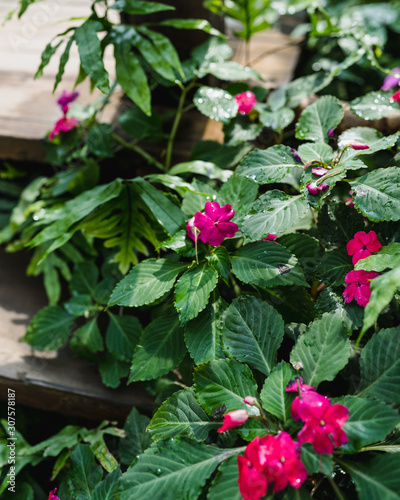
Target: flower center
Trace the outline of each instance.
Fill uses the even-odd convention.
[[[322,427],[325,426],[325,422],[322,420],[320,420],[320,424]]]

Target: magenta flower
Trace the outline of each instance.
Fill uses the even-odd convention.
[[[58,496],[56,496],[57,488],[55,488],[55,489],[49,492],[49,495],[48,500],[60,500]]]
[[[76,99],[79,95],[79,92],[76,91],[72,93],[66,90],[64,90],[62,94],[58,100],[57,99],[57,104],[60,106],[62,111],[64,115],[68,112],[69,106],[70,103],[76,100]]]
[[[322,183],[322,184],[318,186],[316,183],[317,182],[308,183],[306,187],[311,195],[318,195],[319,193],[324,191],[328,189],[329,187],[330,186],[326,183]]]
[[[358,305],[365,307],[368,303],[371,295],[370,285],[370,281],[380,275],[376,271],[353,270],[348,273],[345,278],[345,282],[348,286],[344,289],[343,295],[345,302],[348,303],[355,299]]]
[[[290,152],[291,152],[295,160],[301,163],[302,163],[302,160],[300,156],[297,151],[293,148],[290,148]]]
[[[54,126],[53,129],[49,135],[49,139],[52,140],[55,136],[60,134],[60,132],[66,132],[71,130],[76,127],[79,123],[77,119],[73,118],[68,118],[64,116],[58,120]]]
[[[244,402],[249,405],[252,406],[257,405],[257,399],[255,397],[251,396],[247,396],[244,398]]]
[[[248,458],[238,455],[238,464],[239,476],[238,483],[240,492],[244,500],[257,500],[262,497],[267,493],[268,485],[267,479],[261,471],[256,468]]]
[[[235,99],[238,105],[238,112],[243,115],[248,114],[250,113],[252,109],[257,103],[257,101],[254,93],[250,91],[247,91],[242,93],[235,95]]]
[[[277,237],[277,235],[273,234],[269,233],[271,234],[268,234],[266,238],[262,238],[262,241],[272,241],[276,239]],[[274,243],[278,244],[277,242]]]
[[[355,150],[360,150],[369,149],[369,146],[365,144],[361,143],[357,141],[355,141],[349,144],[349,146]]]
[[[313,167],[312,170],[312,174],[318,177],[322,177],[323,176],[327,173],[329,172],[329,170],[325,168],[321,167]]]
[[[197,235],[200,240],[213,246],[219,246],[226,237],[233,237],[238,230],[238,225],[229,221],[233,218],[235,213],[230,204],[227,204],[221,207],[217,202],[206,202],[205,207],[205,213],[197,212],[191,220],[187,223],[188,236],[195,242],[195,232],[194,227],[198,229]]]
[[[390,101],[396,101],[400,103],[400,89],[391,96]]]
[[[330,138],[334,138],[335,136],[335,128],[332,128],[328,130],[327,136]]]
[[[378,240],[375,231],[371,231],[368,233],[363,232],[365,231],[360,231],[354,234],[354,238],[347,243],[346,247],[348,255],[353,255],[352,260],[354,265],[360,260],[372,255],[372,253],[379,251],[382,245]]]
[[[392,75],[387,75],[384,80],[382,87],[381,85],[381,90],[389,90],[392,88],[396,87],[400,82],[400,77]],[[400,74],[400,67],[396,67],[392,69],[392,72],[395,73]]]
[[[239,409],[226,413],[223,418],[223,424],[218,430],[219,433],[225,432],[225,431],[243,424],[249,419],[248,414],[246,410],[242,409]]]

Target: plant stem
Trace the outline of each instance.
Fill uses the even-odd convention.
[[[345,498],[339,488],[335,482],[330,476],[326,476],[329,481],[332,488],[338,500],[345,500]]]
[[[150,163],[158,168],[162,171],[164,171],[164,166],[150,154],[136,144],[125,141],[124,139],[114,132],[111,137],[118,142],[123,146],[128,149],[130,149],[136,152]]]

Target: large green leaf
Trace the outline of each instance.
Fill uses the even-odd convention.
[[[178,164],[172,167],[168,172],[172,175],[179,175],[187,173],[193,173],[199,175],[203,175],[212,179],[216,179],[225,182],[232,176],[233,172],[229,170],[224,170],[218,167],[215,163],[207,161],[197,160],[193,160],[195,161],[183,162]]]
[[[99,367],[99,371],[102,379],[102,383],[106,386],[114,389],[118,387],[123,377],[127,377],[129,373],[129,363],[124,362],[117,359],[114,356],[107,352],[100,362]]]
[[[348,443],[341,447],[344,451],[356,452],[366,445],[384,440],[387,435],[391,433],[400,420],[399,412],[380,401],[375,401],[371,399],[362,398],[351,396],[335,399],[333,403],[338,403],[346,406],[349,410],[349,418],[344,424],[343,429],[346,433],[348,438]]]
[[[97,283],[99,276],[99,270],[97,266],[91,261],[83,262],[76,264],[69,285],[70,290],[72,295],[88,295],[93,297],[95,293],[95,287]]]
[[[361,382],[358,395],[367,397],[371,397],[390,403],[400,403],[400,392],[398,389],[400,382],[400,345],[399,341],[400,327],[381,330],[379,334],[375,334],[362,350],[360,361]]]
[[[213,36],[224,36],[217,29],[213,28],[211,24],[207,21],[203,19],[185,19],[180,18],[176,19],[168,19],[164,21],[160,22],[160,25],[173,27],[177,29],[200,30]]]
[[[276,145],[265,150],[255,149],[243,158],[236,170],[236,175],[244,176],[247,178],[260,184],[267,184],[281,181],[293,168],[298,167],[303,168],[303,163],[296,160],[288,146],[280,145]]]
[[[351,101],[350,104],[351,111],[358,116],[367,120],[376,120],[387,116],[394,112],[398,108],[395,104],[391,103],[389,98],[393,93],[393,91],[374,91],[366,94]]]
[[[249,213],[243,224],[243,230],[245,238],[249,240],[259,240],[268,236],[268,234],[274,234],[281,235],[294,226],[305,216],[308,210],[308,205],[307,201],[303,195],[293,196],[288,195],[278,190],[273,190],[267,192],[254,202]]]
[[[112,353],[118,360],[130,362],[141,334],[142,328],[137,318],[125,315],[119,316],[113,314],[108,311],[109,323],[106,333],[106,344],[108,351]]]
[[[233,301],[225,313],[223,321],[222,338],[224,350],[229,357],[247,363],[252,367],[257,369],[268,376],[277,361],[277,352],[282,342],[284,334],[284,323],[282,318],[276,310],[266,302],[252,296],[241,296]]]
[[[400,286],[400,265],[394,269],[376,278],[371,281],[371,297],[365,309],[365,312],[362,333],[368,330],[375,323],[383,309],[390,303],[394,295]]]
[[[400,467],[400,454],[385,454],[376,456],[368,461],[363,463],[347,460],[340,460],[339,463],[344,470],[350,474],[355,483],[360,500],[398,500],[400,497],[400,476],[398,472]]]
[[[387,269],[392,269],[400,266],[400,242],[393,242],[386,246],[382,247],[377,254],[370,255],[369,257],[360,260],[356,263],[355,268],[357,270],[361,270],[381,272]]]
[[[321,160],[324,162],[329,164],[333,158],[334,155],[332,147],[327,144],[323,143],[304,143],[299,146],[298,151],[301,158],[304,163],[315,160]]]
[[[126,435],[127,436],[119,441],[119,451],[121,463],[125,465],[130,466],[137,456],[144,452],[149,447],[152,442],[150,434],[146,430],[150,420],[146,415],[141,415],[136,408],[133,408],[127,418],[124,428]]]
[[[136,0],[116,0],[112,7],[113,8],[125,12],[129,14],[147,14],[169,10],[175,10],[175,7],[165,4],[157,2],[150,1]]]
[[[339,312],[334,310],[334,312],[326,313],[311,323],[306,332],[299,337],[291,353],[290,359],[292,364],[297,363],[303,367],[301,374],[305,383],[317,387],[319,383],[325,380],[333,380],[339,371],[346,365],[351,353],[350,341],[347,337],[343,321]]]
[[[207,66],[202,66],[201,76],[204,76],[205,72],[214,76],[220,80],[228,81],[247,80],[252,79],[263,80],[257,71],[247,66],[245,67],[238,63],[234,61],[222,61],[217,63],[212,62]]]
[[[285,246],[291,253],[295,255],[303,269],[307,275],[312,275],[315,268],[322,255],[322,249],[318,240],[304,233],[292,233],[283,235],[279,239],[279,243]]]
[[[316,274],[320,280],[327,284],[334,286],[339,286],[344,284],[345,275],[353,269],[351,258],[343,248],[338,248],[331,251],[326,252],[316,270]]]
[[[71,341],[75,346],[80,345],[78,346],[89,350],[90,352],[95,353],[104,349],[103,340],[99,328],[97,324],[97,316],[86,323],[82,326],[76,329],[73,333],[73,337]]]
[[[129,307],[135,307],[152,303],[167,292],[172,288],[178,276],[187,266],[187,264],[174,262],[164,259],[149,259],[142,262],[133,268],[128,275],[123,278],[118,284],[111,295],[109,305],[121,305]]]
[[[337,310],[339,311],[343,319],[345,325],[348,330],[351,331],[361,328],[364,314],[363,308],[359,307],[353,300],[350,304],[345,304],[342,294],[335,291],[331,288],[327,287],[319,294],[315,305],[316,307],[317,313],[321,314],[332,311]]]
[[[332,96],[322,96],[314,103],[305,108],[301,114],[296,126],[296,138],[303,140],[309,140],[323,143],[329,141],[328,132],[331,128],[335,128],[341,121],[344,115],[344,110],[338,99]]]
[[[221,205],[227,204],[231,204],[235,211],[235,221],[242,212],[247,213],[249,207],[256,199],[258,190],[258,186],[252,182],[248,181],[245,177],[232,177],[223,184],[218,194],[218,200]]]
[[[318,230],[320,237],[324,243],[330,246],[334,246],[345,247],[348,241],[353,238],[355,233],[358,231],[363,231],[365,228],[365,223],[363,217],[353,208],[343,203],[335,202],[324,203],[318,218]]]
[[[245,283],[258,285],[262,287],[266,287],[284,285],[301,285],[308,286],[301,271],[296,258],[284,247],[273,242],[261,241],[244,246],[232,255],[232,268],[234,273],[239,279]]]
[[[95,488],[93,489],[92,494],[91,500],[112,500],[114,492],[118,483],[119,479],[121,476],[121,472],[118,466],[114,471],[107,475],[104,480],[97,484]]]
[[[71,328],[74,322],[75,318],[58,306],[48,306],[39,311],[33,318],[27,329],[26,333],[22,340],[26,342],[35,349],[40,350],[55,350],[61,347],[67,340],[69,336]]]
[[[103,93],[107,93],[110,89],[108,73],[105,69],[102,56],[102,50],[100,41],[97,35],[97,31],[101,31],[103,28],[100,22],[89,19],[76,29],[74,37],[77,44],[82,67],[91,80]]]
[[[204,363],[211,360],[221,359],[225,357],[221,347],[220,333],[222,326],[222,316],[228,305],[218,294],[215,290],[212,294],[210,302],[205,309],[197,317],[190,321],[185,326],[185,339],[188,350],[191,356],[196,364]]]
[[[160,33],[156,31],[152,30],[144,26],[140,26],[136,28],[139,32],[147,36],[162,55],[166,62],[173,68],[177,70],[181,77],[185,77],[184,76],[179,56],[172,42],[167,37]],[[146,2],[147,5],[150,2]]]
[[[326,475],[332,475],[333,469],[333,464],[332,455],[323,454],[319,454],[315,452],[312,443],[303,443],[301,447],[301,460],[304,464],[307,470],[308,474],[322,473]]]
[[[193,102],[199,111],[206,116],[215,120],[226,123],[237,114],[238,109],[238,105],[232,95],[221,89],[203,86],[194,94]]]
[[[200,406],[195,397],[193,389],[187,388],[173,394],[169,399],[162,404],[153,417],[148,427],[153,440],[157,440],[178,437],[186,437],[198,441],[202,441],[206,440],[211,429],[216,429],[221,426],[220,422],[212,422]]]
[[[211,414],[213,410],[225,404],[227,412],[237,409],[245,409],[250,408],[242,401],[248,395],[257,397],[257,388],[256,383],[249,368],[245,365],[233,360],[215,360],[201,365],[195,368],[194,377],[194,386],[198,400],[207,413]]]
[[[68,472],[68,487],[71,495],[78,500],[92,500],[92,491],[102,477],[102,468],[95,462],[93,453],[88,445],[79,444],[71,455]]]
[[[122,475],[116,495],[116,500],[135,500],[139,498],[148,498],[168,500],[187,499],[197,499],[207,479],[214,471],[225,456],[223,451],[211,446],[207,446],[201,443],[185,441],[174,438],[160,443],[156,443],[143,453],[129,470]]]
[[[178,312],[182,324],[196,317],[206,306],[208,302],[210,294],[216,286],[218,281],[218,274],[216,269],[205,263],[189,269],[184,273],[178,281],[175,288],[175,306]]]
[[[176,314],[162,317],[155,320],[144,330],[140,340],[140,344],[133,357],[129,379],[129,383],[134,381],[154,379],[167,373],[180,364],[186,352],[186,349],[183,338],[183,331],[180,327],[178,318]]]
[[[237,457],[235,456],[225,461],[219,468],[218,472],[209,489],[207,500],[242,500],[242,496],[239,490],[237,482],[238,482],[238,470]]]
[[[272,369],[272,371],[266,380],[260,394],[262,405],[265,410],[275,416],[281,421],[285,423],[290,417],[291,404],[294,398],[290,393],[285,390],[290,380],[292,380],[296,375],[296,373],[288,363],[282,362]]]

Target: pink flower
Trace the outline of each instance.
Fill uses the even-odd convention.
[[[290,148],[290,152],[291,152],[295,160],[301,163],[302,163],[302,160],[300,156],[297,151],[293,148]]]
[[[244,402],[249,405],[252,406],[257,405],[257,399],[255,397],[251,396],[247,396],[244,398]]]
[[[301,376],[296,376],[294,379],[290,380],[285,389],[286,392],[295,391],[305,392],[308,391],[315,391],[315,388],[306,384],[303,384],[303,380]]]
[[[357,141],[355,141],[348,145],[355,150],[360,150],[369,149],[369,146],[365,144],[361,143]]]
[[[76,91],[72,93],[66,90],[64,90],[62,94],[58,100],[57,99],[57,103],[61,108],[61,109],[64,114],[64,115],[68,112],[69,106],[68,106],[71,102],[75,101],[78,96],[79,96],[79,92]]]
[[[250,91],[248,91],[235,95],[235,99],[238,105],[238,109],[239,113],[243,115],[248,114],[250,113],[252,109],[257,103],[257,101],[254,93]]]
[[[384,80],[382,87],[381,85],[381,90],[389,90],[394,87],[400,83],[400,77],[399,77],[392,75],[387,75]],[[396,67],[392,69],[392,72],[395,73],[399,74],[400,72],[400,67]]]
[[[352,260],[354,265],[360,260],[365,258],[369,256],[373,253],[378,251],[383,246],[377,239],[376,231],[371,231],[368,233],[362,232],[364,231],[360,231],[354,234],[354,238],[347,243],[346,247],[348,255],[353,255]]]
[[[390,100],[391,102],[396,101],[400,103],[400,89],[396,92],[390,97]]]
[[[55,488],[55,489],[49,492],[49,495],[48,500],[60,500],[58,496],[55,495],[56,491],[57,493],[57,488]]]
[[[327,136],[331,138],[334,138],[335,136],[335,128],[332,128],[328,130]]]
[[[311,195],[317,195],[321,192],[327,190],[329,187],[330,186],[326,183],[322,183],[322,184],[318,186],[316,183],[317,182],[308,183],[306,187]]]
[[[226,413],[223,418],[223,424],[218,430],[219,433],[225,432],[227,430],[243,424],[248,420],[248,415],[247,411],[243,409],[239,409]]]
[[[217,202],[206,202],[205,207],[205,213],[197,212],[194,216],[194,222],[189,221],[187,225],[188,233],[187,233],[190,238],[195,241],[194,227],[199,230],[198,237],[202,242],[207,243],[213,246],[219,246],[226,237],[233,237],[238,230],[238,225],[229,221],[233,218],[235,213],[230,204],[227,204],[221,207]]]
[[[76,127],[79,123],[77,119],[73,118],[68,118],[64,116],[58,120],[55,125],[53,129],[49,135],[49,139],[52,140],[55,136],[60,134],[60,132],[66,132],[71,130]]]
[[[262,238],[262,241],[272,241],[276,239],[277,237],[277,235],[273,234],[269,234],[268,233],[267,238]],[[274,243],[278,244],[277,242]]]
[[[248,458],[238,455],[238,464],[239,476],[238,483],[240,492],[244,500],[257,500],[262,497],[267,493],[268,483],[266,477],[255,467]]]
[[[345,282],[348,286],[344,289],[343,295],[345,302],[348,303],[355,299],[358,305],[365,307],[368,303],[371,295],[370,285],[370,281],[380,275],[374,271],[370,271],[358,270],[360,271],[353,270],[348,273],[345,278]]]
[[[325,168],[321,167],[313,167],[312,170],[312,174],[318,177],[322,177],[323,176],[327,173],[329,172],[329,170]]]
[[[324,404],[315,405],[301,405],[298,409],[300,419],[306,422],[299,434],[298,437],[300,443],[308,442],[312,443],[316,453],[324,453],[331,454],[333,451],[333,445],[340,446],[346,443],[348,439],[346,434],[342,428],[348,417],[348,408],[342,405],[338,404],[331,405],[327,397],[328,402]]]

